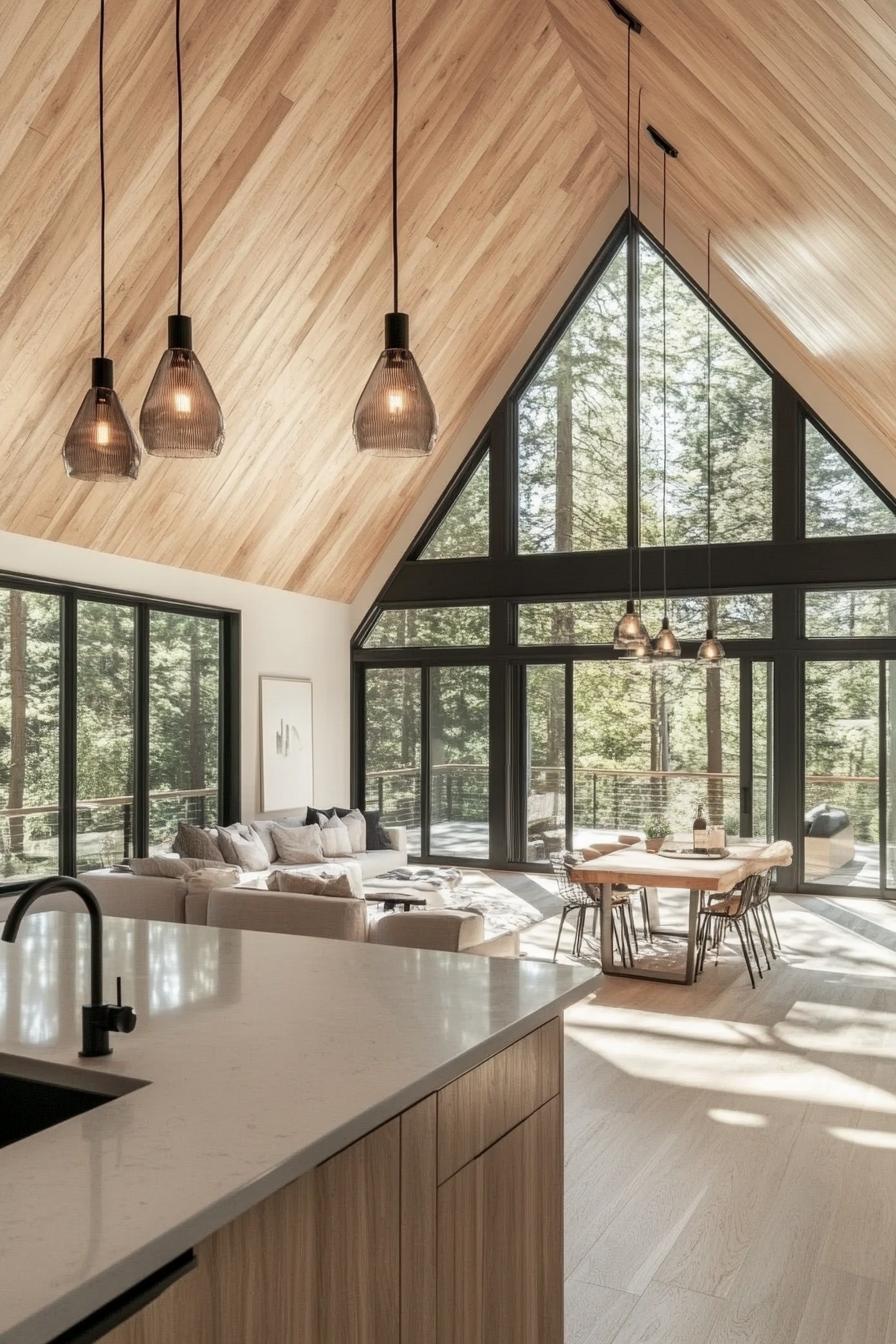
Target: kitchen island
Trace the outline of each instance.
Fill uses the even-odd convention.
[[[106,993],[119,974],[139,1024],[104,1060],[79,1060],[80,1005],[87,1000],[87,916],[42,912],[27,917],[16,945],[0,944],[0,1073],[110,1094],[115,1098],[0,1150],[0,1342],[26,1344],[105,1339],[110,1344],[527,1344],[562,1344],[562,1009],[595,987],[593,971],[528,962],[124,919],[105,920]]]

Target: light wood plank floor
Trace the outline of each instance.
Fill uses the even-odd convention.
[[[567,1344],[896,1344],[896,905],[873,900],[778,899],[774,902],[785,953],[753,992],[740,959],[730,952],[692,988],[607,979],[593,998],[569,1011],[566,1018],[567,1268]],[[553,918],[531,931],[524,943],[531,957],[550,957],[557,926]]]

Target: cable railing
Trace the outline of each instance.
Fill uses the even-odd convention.
[[[701,803],[711,822],[722,824],[734,835],[740,830],[741,776],[737,771],[652,770],[576,767],[573,771],[573,823],[576,832],[629,829],[643,831],[649,823],[666,824],[669,832],[689,829]],[[430,784],[432,817],[440,822],[483,823],[488,819],[489,773],[485,764],[452,762],[433,765]],[[805,775],[806,808],[822,802],[848,810],[859,840],[876,836],[878,781],[877,776],[821,773]],[[417,767],[403,767],[366,773],[366,806],[378,808],[387,824],[413,826],[420,824],[421,774]],[[529,837],[565,835],[566,807],[566,773],[563,766],[531,766],[527,794],[527,821]],[[757,770],[752,779],[753,834],[767,833],[769,777]]]
[[[58,871],[59,803],[0,808],[0,874],[10,876],[33,872],[37,875]],[[75,806],[78,867],[80,871],[119,862],[134,856],[134,800],[132,795],[111,795],[78,800]],[[197,789],[151,791],[149,795],[149,849],[150,853],[169,848],[179,822],[183,820],[202,826],[213,824],[217,814],[218,790],[216,786]]]

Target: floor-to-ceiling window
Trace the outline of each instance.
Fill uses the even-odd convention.
[[[237,709],[240,619],[236,613],[181,607],[141,596],[99,592],[19,577],[0,585],[0,877],[86,871],[170,845],[179,820],[237,819],[239,782]]]
[[[896,889],[896,501],[636,221],[625,217],[483,429],[482,436],[353,640],[356,748],[355,798],[403,820],[387,791],[413,787],[413,851],[431,859],[545,865],[552,853],[605,833],[688,830],[699,805],[731,834],[782,837],[794,845],[794,864],[778,873],[781,886],[822,892]],[[654,636],[665,613],[681,641],[681,660],[634,662],[613,646],[614,626],[629,599]],[[389,688],[396,677],[414,678],[419,696],[410,709],[417,754],[410,761],[383,747],[398,736]],[[709,626],[723,641],[727,657],[714,669],[697,664],[696,651]]]

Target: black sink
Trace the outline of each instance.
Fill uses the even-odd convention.
[[[8,1145],[93,1109],[114,1099],[114,1095],[0,1073],[0,1147]]]

